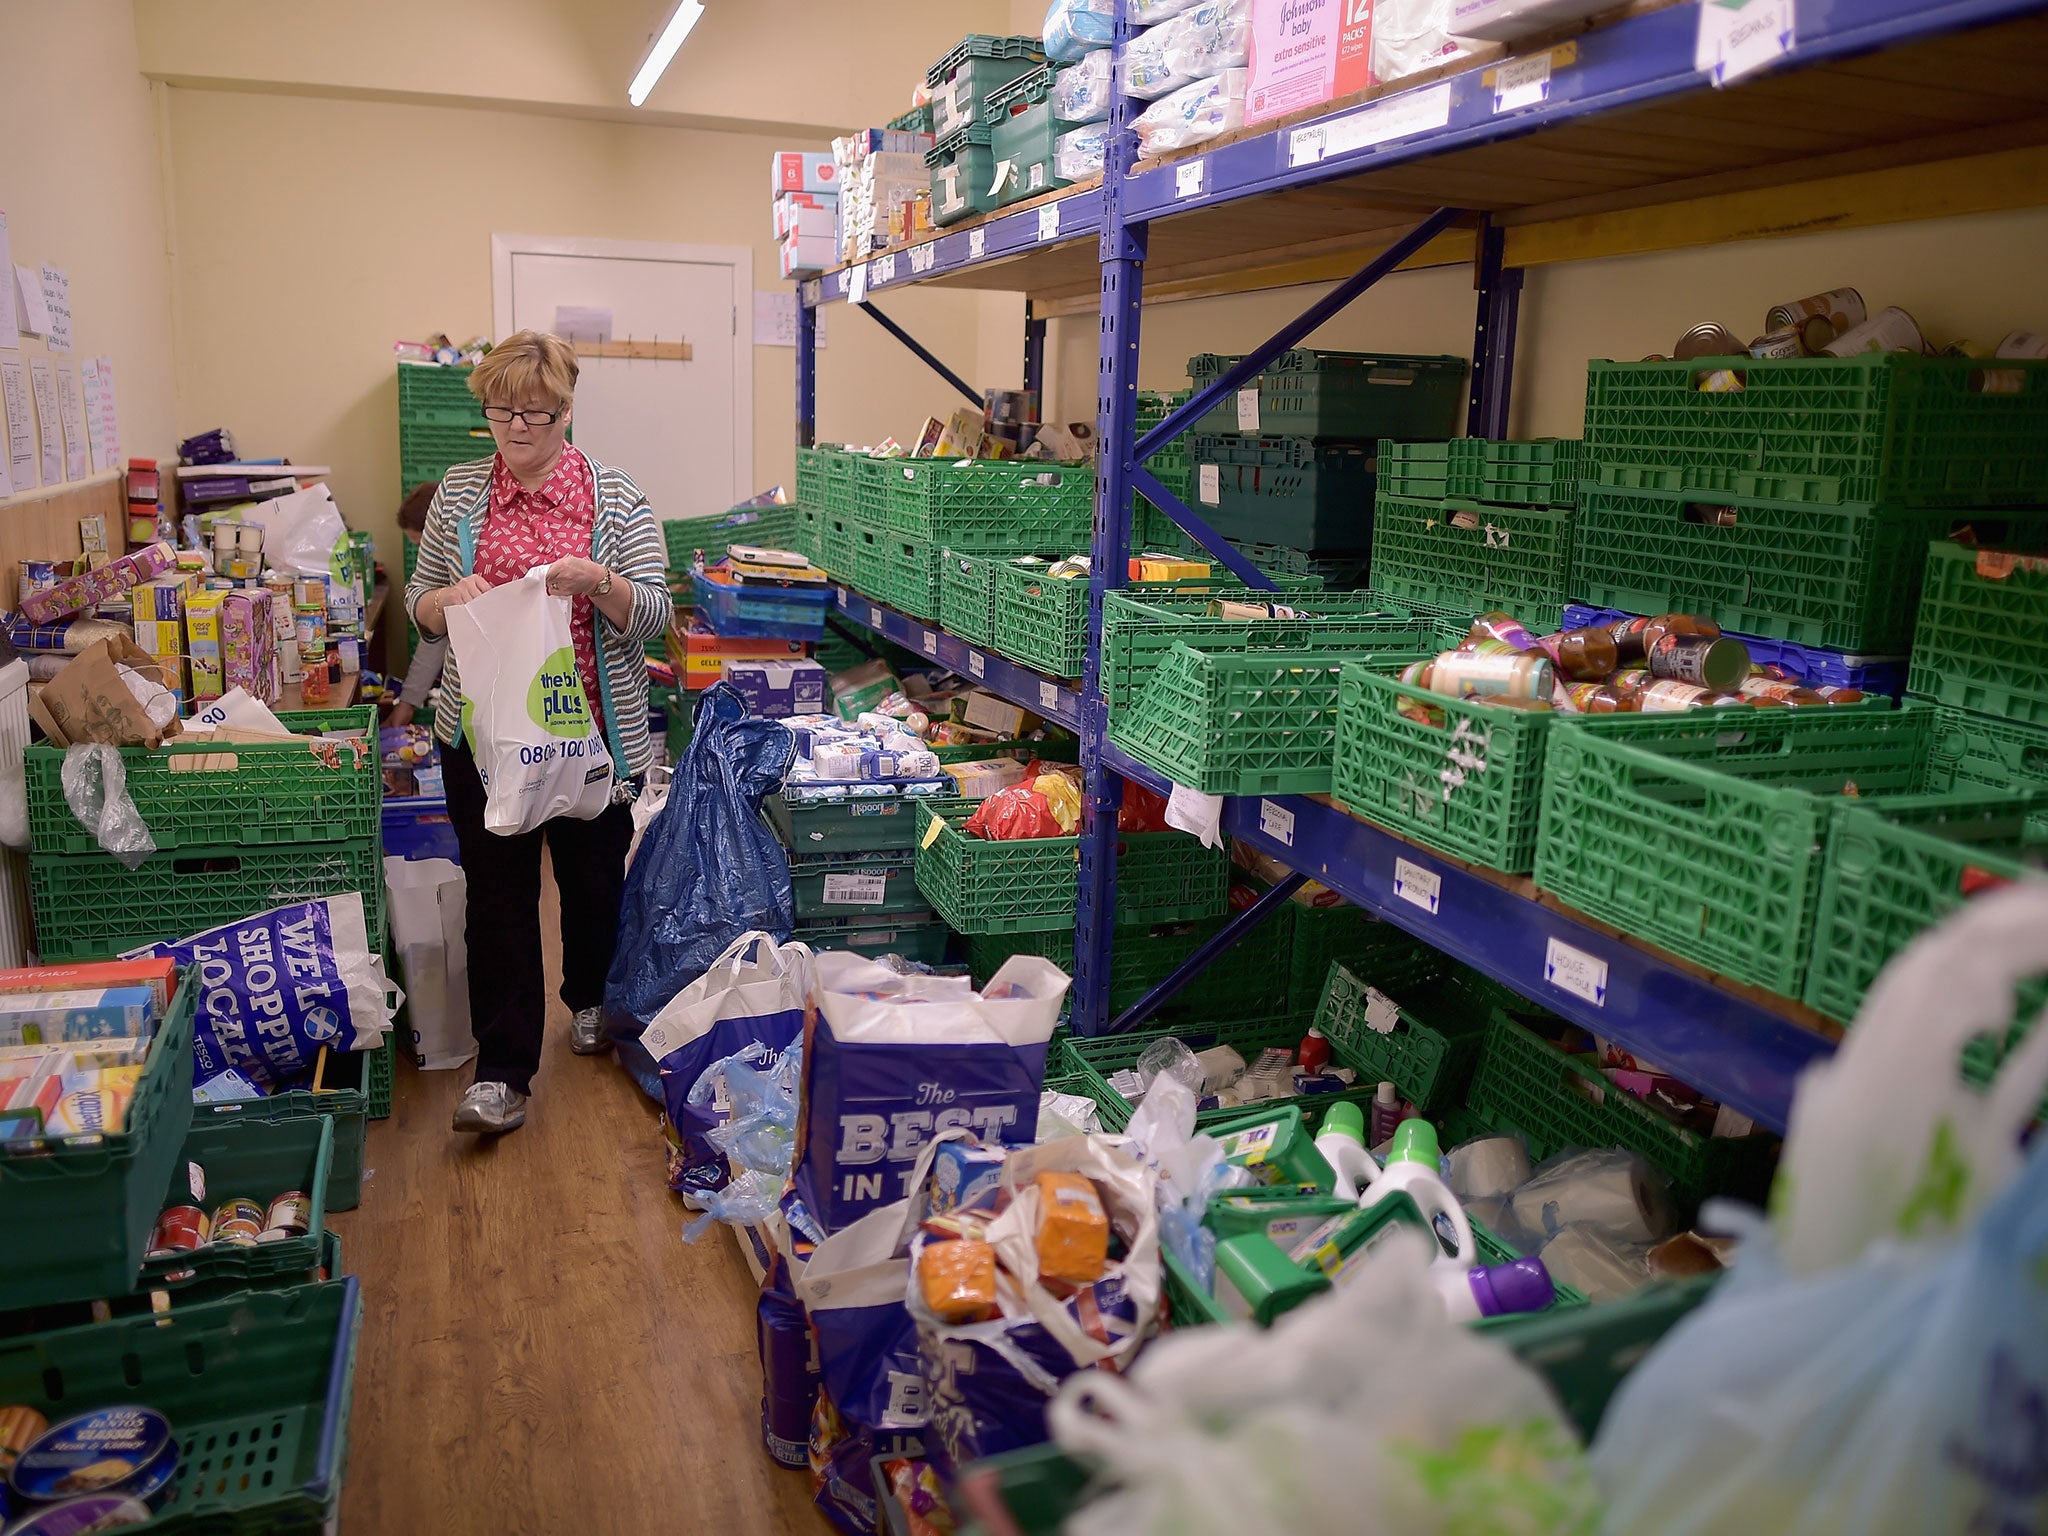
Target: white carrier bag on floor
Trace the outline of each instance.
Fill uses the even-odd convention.
[[[548,566],[537,566],[524,577],[446,611],[447,626],[464,693],[462,725],[486,792],[485,825],[493,832],[510,836],[527,832],[556,817],[595,819],[610,802],[613,780],[611,760],[580,679],[572,640],[570,599],[547,593]]]

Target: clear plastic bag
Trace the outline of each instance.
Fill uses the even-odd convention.
[[[1130,0],[1128,11],[1129,18],[1134,25],[1149,27],[1171,19],[1197,4],[1200,0]]]
[[[1045,16],[1042,29],[1046,57],[1056,63],[1079,59],[1086,51],[1107,48],[1114,40],[1115,0],[1053,0]]]
[[[1132,123],[1138,135],[1140,157],[1151,157],[1211,139],[1242,125],[1248,69],[1232,67],[1216,78],[1197,81],[1155,102]]]
[[[1453,0],[1377,0],[1372,17],[1373,73],[1381,83],[1390,83],[1465,56],[1470,50],[1450,34]]]
[[[1183,87],[1245,65],[1249,58],[1250,0],[1206,0],[1172,19],[1140,34],[1125,48],[1125,89],[1140,99],[1154,100]],[[1244,92],[1241,82],[1236,94],[1241,103]]]
[[[1112,92],[1112,54],[1110,49],[1096,49],[1083,54],[1078,61],[1059,71],[1055,78],[1051,95],[1053,117],[1070,125],[1090,124],[1105,120],[1110,112]]]
[[[1111,131],[1107,123],[1096,123],[1080,127],[1060,136],[1055,142],[1055,173],[1059,178],[1071,182],[1101,174],[1105,166],[1107,142]]]
[[[1580,1226],[1599,1232],[1619,1244],[1647,1247],[1669,1236],[1677,1228],[1665,1177],[1634,1152],[1612,1148],[1565,1152],[1540,1164],[1529,1179],[1506,1196],[1502,1240],[1530,1253],[1569,1227]]]
[[[715,1220],[746,1227],[773,1217],[792,1164],[802,1052],[800,1039],[778,1053],[758,1041],[708,1067],[688,1093],[688,1103],[702,1110],[718,1105],[728,1117],[706,1132],[705,1139],[725,1155],[734,1173],[721,1190],[689,1190],[686,1196],[706,1213],[683,1230],[686,1240],[695,1241]]]
[[[61,771],[61,781],[67,804],[82,825],[95,836],[101,847],[131,870],[138,868],[156,849],[154,838],[126,790],[125,767],[118,748],[104,743],[80,742],[67,748]]]

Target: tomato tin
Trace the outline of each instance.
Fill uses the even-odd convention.
[[[149,1243],[148,1256],[154,1258],[198,1249],[206,1245],[212,1238],[212,1224],[205,1211],[194,1205],[172,1205],[160,1214]]]
[[[311,1202],[303,1191],[291,1190],[277,1196],[270,1203],[265,1222],[266,1229],[281,1229],[293,1236],[305,1235],[310,1229]]]

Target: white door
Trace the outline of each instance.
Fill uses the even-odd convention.
[[[688,361],[596,357],[583,350],[574,413],[574,441],[595,458],[630,473],[663,519],[717,515],[750,494],[753,452],[751,346],[741,346],[737,328],[742,305],[751,312],[751,249],[494,235],[494,310],[497,337],[522,329],[554,331],[561,308],[608,311],[613,341],[684,341],[691,351]]]

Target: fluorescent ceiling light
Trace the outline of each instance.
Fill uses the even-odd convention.
[[[631,84],[628,92],[630,104],[638,108],[643,104],[694,26],[704,13],[705,8],[700,0],[681,0]]]

